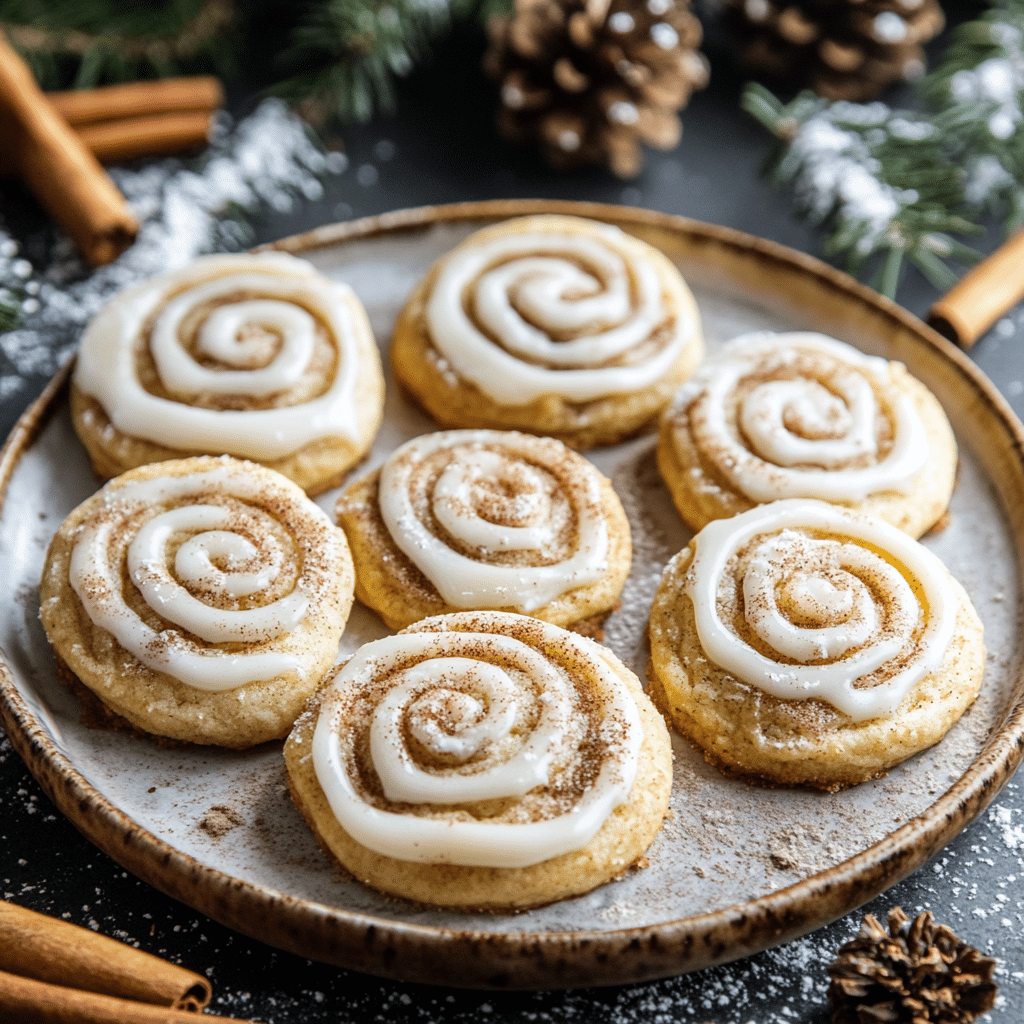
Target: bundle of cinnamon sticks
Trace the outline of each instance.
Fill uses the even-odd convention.
[[[206,978],[87,929],[0,901],[0,1020],[31,1024],[183,1024],[194,1021],[211,999],[211,988]],[[225,1019],[209,1015],[204,1020]]]
[[[45,98],[64,119],[90,152],[102,163],[115,163],[143,156],[155,156],[196,150],[206,145],[210,138],[214,113],[223,105],[223,91],[219,81],[211,76],[193,76],[44,94]],[[16,163],[13,153],[0,150],[0,175],[16,174]]]
[[[0,34],[0,172],[20,175],[55,221],[67,231],[89,262],[97,266],[112,261],[133,242],[139,226],[130,208],[98,161],[112,161],[197,148],[207,142],[213,112],[223,103],[219,82],[209,77],[176,79],[68,93],[43,94],[26,64]]]

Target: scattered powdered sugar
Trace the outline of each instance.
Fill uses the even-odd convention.
[[[21,326],[0,335],[0,343],[7,366],[0,365],[0,396],[8,397],[22,387],[24,377],[52,375],[76,347],[80,331],[114,293],[157,272],[180,267],[201,253],[244,249],[254,241],[248,217],[262,206],[285,212],[299,199],[317,200],[323,193],[322,176],[344,172],[348,162],[342,153],[325,153],[301,121],[279,100],[265,100],[254,112],[232,128],[223,120],[201,162],[191,164],[175,159],[150,162],[137,169],[113,168],[110,174],[141,220],[137,242],[115,262],[90,273],[65,237],[58,241],[46,272],[36,275],[26,260],[19,258],[17,245],[0,229],[0,331],[5,307],[20,314]]]
[[[1018,819],[1015,824],[1014,815],[1021,815],[1020,809],[1012,808],[997,804],[989,812],[989,820],[1000,826],[1002,839],[1007,848],[1011,850],[1024,849],[1024,821]]]

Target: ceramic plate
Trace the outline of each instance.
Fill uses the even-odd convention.
[[[70,425],[65,386],[59,378],[17,424],[1,463],[0,636],[4,722],[13,743],[62,811],[103,850],[140,877],[230,927],[308,957],[403,980],[520,988],[624,983],[695,970],[786,941],[845,914],[920,866],[987,805],[1018,764],[1024,739],[1023,678],[1017,646],[1022,611],[1021,552],[1024,545],[1024,462],[1021,427],[997,392],[969,360],[904,311],[821,263],[769,242],[692,221],[617,207],[517,201],[409,211],[322,229],[278,243],[356,289],[384,348],[405,296],[431,263],[481,224],[512,215],[545,211],[575,213],[612,221],[661,248],[678,264],[697,296],[710,349],[749,329],[819,329],[874,353],[901,360],[939,396],[958,432],[962,464],[949,527],[925,540],[965,585],[985,624],[989,658],[983,695],[939,745],[893,770],[888,777],[838,794],[762,789],[725,779],[677,740],[671,815],[648,853],[649,866],[585,896],[519,915],[476,915],[424,909],[371,892],[331,867],[289,800],[279,744],[248,751],[168,750],[125,734],[91,730],[82,725],[77,700],[56,682],[54,662],[38,620],[37,584],[48,541],[64,516],[98,486]],[[643,678],[645,619],[663,564],[689,540],[657,476],[650,436],[592,455],[616,486],[631,519],[636,560],[619,611],[607,621],[606,642]],[[390,379],[385,424],[363,473],[408,437],[431,430],[431,424],[401,398]],[[344,637],[343,653],[386,632],[377,617],[357,607]],[[318,499],[330,511],[336,491]]]

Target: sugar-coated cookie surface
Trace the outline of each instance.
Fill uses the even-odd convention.
[[[476,232],[435,264],[410,297],[397,322],[390,356],[402,387],[442,426],[514,429],[556,437],[577,448],[611,444],[644,429],[660,414],[678,385],[690,375],[704,352],[697,305],[678,271],[663,253],[613,226],[577,217],[538,215],[501,222]]]
[[[397,635],[363,646],[325,687],[308,713],[300,717],[284,749],[292,797],[326,851],[357,879],[381,891],[444,907],[503,911],[528,908],[583,893],[623,873],[642,856],[663,823],[671,787],[671,747],[664,723],[644,694],[636,677],[600,644],[533,618],[496,612],[470,612],[427,619]]]
[[[867,355],[835,339],[809,332],[781,333],[762,332],[738,337],[705,362],[677,394],[662,420],[658,450],[658,466],[683,520],[696,531],[714,519],[729,517],[761,503],[790,498],[814,498],[870,512],[917,538],[936,523],[947,508],[955,485],[957,446],[948,420],[936,398],[898,363]]]
[[[880,519],[813,500],[792,499],[766,505],[708,526],[668,564],[650,614],[650,692],[676,729],[726,773],[769,784],[798,785],[833,790],[882,775],[894,765],[939,741],[978,696],[985,665],[983,627],[964,590],[927,548]]]
[[[176,740],[241,748],[285,735],[306,701],[332,667],[351,606],[354,584],[351,560],[344,536],[296,484],[266,467],[225,457],[199,457],[142,467],[116,478],[68,515],[50,545],[41,583],[41,619],[64,672],[97,696],[107,710],[143,732]]]
[[[197,454],[226,454],[255,461],[281,472],[312,494],[335,485],[365,455],[381,422],[384,386],[379,353],[363,307],[349,287],[319,274],[310,264],[285,253],[202,256],[181,269],[162,273],[116,295],[93,319],[83,337],[72,382],[71,403],[75,426],[100,476],[109,478],[135,466]]]
[[[433,615],[468,609],[501,609],[529,614],[561,626],[603,617],[615,607],[631,566],[629,522],[610,483],[592,464],[557,440],[513,432],[469,430],[441,432],[415,438],[394,451],[381,469],[351,485],[337,501],[337,516],[348,537],[356,569],[356,595],[396,630]]]

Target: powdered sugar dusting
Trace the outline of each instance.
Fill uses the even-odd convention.
[[[1024,849],[1024,821],[1020,817],[1021,813],[1020,809],[1007,807],[997,803],[988,815],[989,821],[1000,827],[1002,840],[1007,849],[1012,850]]]

